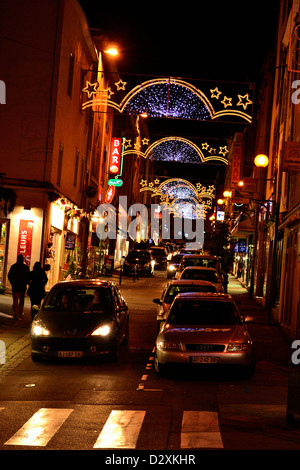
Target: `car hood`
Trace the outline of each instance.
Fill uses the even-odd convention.
[[[179,326],[166,324],[160,334],[159,333],[160,338],[169,341],[177,341],[183,343],[189,342],[200,343],[212,342],[215,343],[223,343],[244,341],[251,340],[244,325],[224,326],[204,326],[182,325]]]
[[[101,325],[107,323],[112,320],[111,316],[106,314],[91,313],[61,312],[49,312],[45,313],[41,312],[34,318],[37,320],[41,320],[45,326],[49,330],[52,335],[64,335],[68,334],[67,331],[71,331],[76,332],[77,335],[88,335]]]

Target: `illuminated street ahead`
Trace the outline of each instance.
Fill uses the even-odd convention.
[[[289,346],[278,327],[266,324],[264,311],[253,302],[248,301],[248,296],[237,280],[230,277],[229,291],[237,298],[242,313],[254,314],[256,321],[248,326],[256,345],[257,367],[253,379],[245,380],[235,374],[217,373],[193,374],[176,372],[162,378],[157,377],[153,365],[153,350],[156,334],[156,307],[152,299],[159,296],[166,281],[164,272],[156,272],[154,278],[143,278],[133,282],[132,278],[123,278],[120,289],[130,306],[130,337],[129,350],[124,349],[119,363],[102,362],[98,363],[32,363],[28,339],[29,323],[29,311],[27,307],[25,320],[9,325],[1,324],[1,339],[9,343],[7,362],[3,367],[0,394],[0,449],[68,449],[72,450],[113,449],[124,449],[173,451],[186,450],[191,454],[197,449],[216,449],[237,450],[300,449],[299,423],[286,424],[286,408],[288,377]],[[10,313],[10,295],[0,297],[2,312]],[[2,323],[9,322],[9,318],[2,315]]]

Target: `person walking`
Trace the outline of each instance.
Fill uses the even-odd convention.
[[[47,275],[42,267],[40,262],[36,262],[34,265],[32,270],[29,275],[29,287],[27,293],[30,298],[31,302],[31,314],[32,320],[36,313],[33,308],[34,305],[40,306],[42,300],[45,296],[46,292],[45,291],[45,286],[48,281]]]
[[[25,294],[29,280],[29,276],[30,272],[29,268],[23,261],[23,255],[19,254],[17,257],[17,262],[11,266],[8,275],[8,279],[12,286],[13,302],[13,315],[15,319],[21,319],[23,314]]]

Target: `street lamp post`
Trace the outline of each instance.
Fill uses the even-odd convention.
[[[276,201],[276,187],[274,192],[275,196],[275,201],[273,201],[274,206],[274,211],[275,229],[274,234],[272,254],[271,261],[271,274],[269,287],[268,291],[269,293],[267,300],[267,307],[268,323],[271,323],[272,302],[274,298],[275,287],[276,281],[276,253],[278,237],[279,209],[279,205]],[[249,291],[251,299],[253,297],[254,285],[254,270],[256,261],[257,251],[256,247],[257,243],[258,217],[259,219],[259,206],[262,204],[272,202],[272,201],[260,200],[255,201],[256,205],[255,214],[255,227],[253,247],[252,272],[251,279],[251,283]],[[254,163],[257,168],[264,168],[268,166],[269,160],[267,156],[262,154],[258,154],[254,159]],[[276,186],[276,179],[275,174],[272,178],[262,180],[267,181],[273,180],[275,185]]]

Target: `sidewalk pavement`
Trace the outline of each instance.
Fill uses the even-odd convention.
[[[292,341],[281,328],[279,324],[275,323],[272,319],[269,322],[267,309],[255,300],[251,298],[247,289],[243,286],[239,280],[230,274],[229,278],[228,293],[231,294],[236,302],[240,312],[245,317],[253,317],[253,321],[248,323],[248,328],[251,336],[255,344],[256,355],[258,361],[272,362],[288,368],[292,352],[291,345]]]
[[[253,299],[250,299],[248,290],[233,275],[229,275],[228,293],[232,295],[237,304],[241,314],[245,317],[248,316],[254,317],[254,321],[250,322],[248,326],[249,331],[255,344],[256,353],[258,361],[270,361],[288,368],[292,352],[291,345],[291,341],[277,324],[268,322],[267,313],[265,308]],[[28,337],[31,321],[30,308],[30,300],[25,298],[24,314],[21,320],[15,320],[12,315],[12,296],[9,294],[0,295],[0,340],[4,341],[6,348],[16,341],[22,338]],[[133,281],[132,277],[123,277],[121,283],[120,287],[125,286],[132,285]],[[107,276],[106,279],[112,279],[118,286],[120,281],[117,269],[111,276]],[[143,279],[136,280],[137,284]]]

